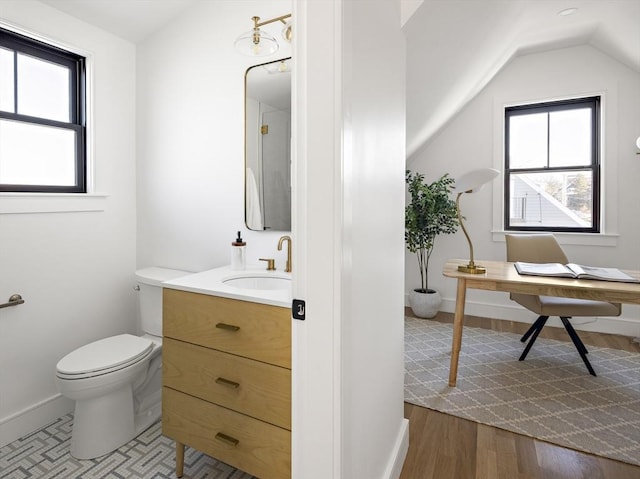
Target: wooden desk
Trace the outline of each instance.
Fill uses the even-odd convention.
[[[443,270],[444,276],[457,279],[457,288],[449,382],[449,386],[456,387],[458,361],[462,338],[466,292],[469,288],[474,289],[515,293],[552,296],[606,301],[622,303],[640,304],[640,283],[628,283],[533,276],[519,275],[511,262],[493,261],[477,261],[476,263],[486,268],[487,272],[481,275],[458,272],[457,267],[461,265],[466,265],[469,261],[456,259],[447,261]],[[640,271],[624,271],[629,275],[640,279]]]

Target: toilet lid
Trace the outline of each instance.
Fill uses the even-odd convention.
[[[65,375],[83,375],[121,367],[134,363],[151,353],[154,343],[149,339],[127,334],[121,334],[92,342],[73,351],[60,360],[57,365],[57,371]]]

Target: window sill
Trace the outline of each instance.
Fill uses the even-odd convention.
[[[100,212],[106,210],[106,200],[108,196],[104,194],[59,194],[37,193],[0,193],[0,214],[23,214],[46,213],[87,212]]]
[[[567,233],[555,232],[554,235],[561,245],[578,245],[595,246],[616,247],[618,243],[619,234],[588,233]],[[492,233],[492,238],[494,242],[505,242],[504,234],[519,234],[515,231],[498,231],[494,230]]]

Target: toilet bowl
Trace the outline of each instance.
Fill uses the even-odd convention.
[[[111,452],[125,444],[158,420],[161,414],[161,354],[162,346],[161,327],[162,321],[161,282],[188,274],[187,272],[160,268],[148,268],[135,272],[139,285],[139,301],[143,335],[122,334],[98,340],[83,346],[69,353],[58,362],[56,369],[56,382],[61,394],[76,401],[71,442],[71,455],[78,459],[91,459]]]

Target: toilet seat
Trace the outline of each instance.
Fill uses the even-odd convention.
[[[75,380],[88,378],[106,374],[125,368],[142,360],[152,353],[154,346],[153,341],[147,338],[126,334],[122,334],[95,341],[79,348],[63,357],[57,364],[57,377],[62,379]]]

